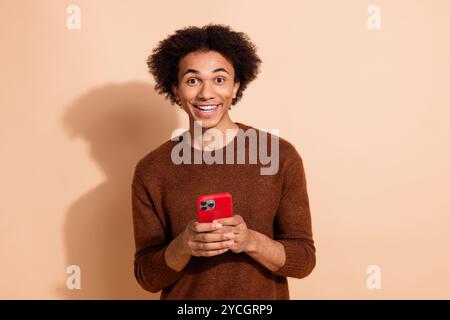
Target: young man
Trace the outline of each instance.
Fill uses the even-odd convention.
[[[229,109],[239,101],[249,82],[256,78],[261,61],[256,54],[256,49],[245,34],[232,31],[228,26],[208,25],[202,28],[191,27],[180,30],[160,43],[148,60],[149,69],[156,79],[156,89],[185,111],[189,117],[189,131],[179,137],[167,141],[140,160],[136,167],[132,187],[133,216],[136,251],[134,266],[136,279],[144,289],[153,292],[162,290],[161,299],[290,299],[286,277],[303,278],[310,274],[315,266],[315,252],[305,175],[302,160],[294,146],[287,141],[269,134],[263,140],[264,132],[230,119]],[[217,161],[212,164],[174,161],[174,150],[180,142],[184,144],[183,159],[186,151],[199,154],[202,158],[230,152],[233,157],[241,152],[244,160],[251,159],[253,150],[261,156],[261,150],[267,148],[272,156],[276,156],[277,169],[268,174],[262,174],[263,163]],[[224,192],[232,193],[234,216],[209,223],[198,223],[196,201],[198,196]],[[244,137],[244,143],[239,143],[241,133],[253,132],[258,143],[256,148]],[[213,148],[210,142],[211,132],[215,132]]]

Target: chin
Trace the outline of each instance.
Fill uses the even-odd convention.
[[[197,121],[201,121],[203,130],[204,129],[209,129],[215,127],[219,122],[218,120],[214,119],[205,120],[203,119],[197,119]]]
[[[207,129],[212,128],[216,126],[220,123],[223,118],[224,114],[219,114],[215,117],[207,119],[192,116],[192,118],[196,121],[200,121],[202,126],[202,128]]]

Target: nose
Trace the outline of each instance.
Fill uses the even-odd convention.
[[[203,100],[208,100],[214,98],[214,91],[212,85],[211,85],[206,82],[204,82],[198,94],[198,97]]]

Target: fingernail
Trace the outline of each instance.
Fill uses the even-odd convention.
[[[235,242],[231,241],[227,243],[228,247],[230,247],[230,249],[233,245],[234,243]]]
[[[227,236],[225,237],[232,239],[230,238],[234,238],[234,233],[230,233],[232,232],[224,234]]]
[[[219,223],[215,223],[214,227],[217,229],[221,228],[222,226],[223,225]]]

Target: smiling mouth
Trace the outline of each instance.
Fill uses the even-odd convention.
[[[209,113],[211,113],[217,110],[221,104],[215,104],[213,105],[203,105],[201,106],[197,105],[193,105],[194,107],[202,112]]]

